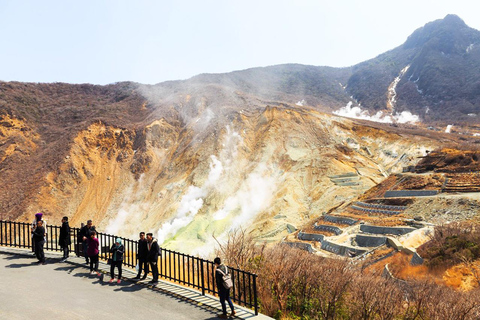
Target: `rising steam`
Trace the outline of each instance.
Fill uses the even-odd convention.
[[[400,113],[390,114],[384,114],[381,110],[372,116],[370,116],[369,111],[363,110],[358,106],[352,106],[353,104],[351,100],[346,106],[338,110],[333,112],[334,114],[350,118],[361,119],[384,123],[415,123],[419,121],[419,116],[415,115],[408,111],[403,111]]]

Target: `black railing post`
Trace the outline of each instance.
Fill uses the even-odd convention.
[[[204,267],[204,262],[203,264],[204,260],[202,259],[200,259],[200,263],[201,265],[200,269],[201,275],[201,281],[202,295],[205,295],[205,290]]]
[[[258,309],[257,292],[257,287],[256,282],[257,276],[255,273],[253,276],[253,285],[254,301],[254,305],[255,315],[258,315]]]

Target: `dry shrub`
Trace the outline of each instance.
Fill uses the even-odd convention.
[[[254,245],[254,241],[241,230],[231,234],[228,241],[222,244],[219,252],[229,264],[258,274],[258,296],[261,312],[279,319],[380,319],[385,320],[402,319],[406,320],[425,319],[433,320],[448,319],[461,320],[480,319],[480,290],[471,291],[467,293],[459,292],[426,280],[411,280],[407,281],[383,278],[379,273],[362,271],[361,266],[353,264],[349,260],[324,258],[284,244],[278,244],[267,248]]]

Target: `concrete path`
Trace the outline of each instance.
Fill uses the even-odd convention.
[[[0,247],[0,319],[135,319],[216,319],[221,309],[218,298],[201,294],[194,290],[163,281],[154,287],[124,279],[121,284],[107,282],[111,278],[107,274],[109,266],[100,262],[101,277],[91,275],[82,258],[72,257],[67,263],[61,263],[59,255],[54,253],[47,253],[47,265],[37,265],[35,257],[27,250]],[[271,319],[262,315],[256,316],[248,309],[237,307],[237,319]],[[123,277],[132,278],[136,275],[128,269],[123,269]]]

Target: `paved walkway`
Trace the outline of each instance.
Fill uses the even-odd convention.
[[[67,263],[61,263],[59,255],[54,253],[47,253],[47,265],[36,265],[36,260],[29,250],[0,247],[0,319],[116,319],[205,319],[216,319],[221,309],[218,298],[207,295],[203,296],[197,291],[163,281],[154,287],[124,279],[121,284],[109,284],[109,266],[101,262],[99,268],[102,273],[101,277],[91,275],[82,258],[72,257]],[[236,306],[238,319],[271,319],[262,315],[256,316],[250,310]],[[136,275],[131,270],[123,268],[123,277],[132,278]]]

